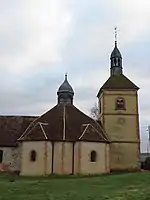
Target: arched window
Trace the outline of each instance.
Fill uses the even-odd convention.
[[[118,58],[116,58],[116,66],[118,66]]]
[[[36,151],[32,150],[30,154],[30,161],[35,162],[36,160]]]
[[[3,150],[0,150],[0,163],[2,163],[3,159]]]
[[[91,151],[90,160],[92,162],[96,162],[97,159],[97,155],[96,151]]]
[[[121,64],[120,59],[118,59],[118,65],[120,68]]]
[[[125,110],[125,102],[124,98],[120,97],[119,96],[116,100],[116,110]]]
[[[116,66],[116,58],[114,58],[114,66]]]

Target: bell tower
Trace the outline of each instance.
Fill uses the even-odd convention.
[[[99,120],[101,121],[108,136],[111,141],[110,148],[110,167],[111,171],[132,171],[140,169],[140,148],[139,127],[139,123],[138,100],[138,90],[140,89],[123,74],[122,63],[122,57],[120,52],[117,46],[117,42],[115,39],[115,46],[111,54],[110,59],[110,76],[108,79],[100,89],[97,95],[99,101],[100,111],[100,115]]]

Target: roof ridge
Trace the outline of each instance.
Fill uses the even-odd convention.
[[[119,74],[121,75],[114,75],[109,77],[102,86],[99,90],[97,96],[98,97],[99,97],[102,91],[105,90],[139,90],[139,87],[134,84],[136,83],[134,83],[128,78],[123,74]]]
[[[95,130],[100,137],[102,136],[105,141],[107,141],[107,139],[101,134],[99,132],[92,124],[89,125],[91,125],[94,130],[95,128]]]
[[[82,115],[86,116],[86,117],[91,119],[92,120],[94,119],[92,118],[87,114],[86,114],[82,111],[77,108],[76,106],[72,105],[78,112],[82,113]]]
[[[87,127],[91,124],[84,124],[86,127],[79,137],[78,139],[80,140],[84,135],[85,134],[87,129],[89,128]]]
[[[138,88],[138,86],[136,86],[136,84],[131,81],[128,77],[123,74],[121,75],[128,80],[134,85]]]
[[[88,130],[89,126],[91,126],[95,131],[98,135],[99,137],[104,139],[104,141],[110,141],[106,139],[108,138],[106,138],[100,133],[99,132],[91,123],[87,124],[86,123],[86,127],[81,135],[80,134],[79,140],[85,135],[87,130]]]
[[[110,140],[107,134],[97,121],[93,119],[100,128],[106,137],[106,138],[109,142]]]
[[[42,125],[47,125],[41,122],[38,122],[42,131],[44,136],[47,141],[48,139],[47,135]],[[47,122],[47,124],[48,124],[48,123]]]
[[[31,128],[32,131],[32,128],[34,128],[35,125],[37,124],[35,123],[37,119],[40,117],[37,118],[30,123],[29,126],[28,125],[24,132],[22,133],[22,135],[17,139],[18,140],[22,139],[25,136],[26,132],[29,133],[27,132],[33,123],[33,127]],[[34,124],[35,123],[35,124]],[[30,132],[30,131],[29,132]]]
[[[35,125],[30,129],[31,130],[16,140],[18,140],[18,141],[23,139],[24,137],[29,135],[32,130],[39,124],[37,123],[33,124]]]
[[[55,105],[55,106],[51,108],[51,109],[39,116],[29,124],[29,125],[25,130],[23,133],[18,139],[19,141],[23,136],[24,138],[24,136],[31,126],[33,124],[34,126],[34,123],[44,115],[56,107],[58,105]],[[29,130],[29,132],[30,132],[30,131]]]

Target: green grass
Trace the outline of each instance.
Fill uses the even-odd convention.
[[[67,176],[61,177],[55,176],[57,177],[38,178],[34,177],[28,178],[30,177],[18,177],[14,182],[10,182],[10,178],[9,175],[0,175],[0,200],[59,200],[65,200],[63,199],[72,200],[102,200],[106,199],[117,200],[150,200],[150,172],[136,172],[138,173],[116,174],[106,175],[86,177],[75,177]]]

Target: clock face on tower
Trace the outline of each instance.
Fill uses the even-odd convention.
[[[120,125],[124,125],[125,121],[126,120],[122,117],[119,117],[117,121],[118,124]]]

